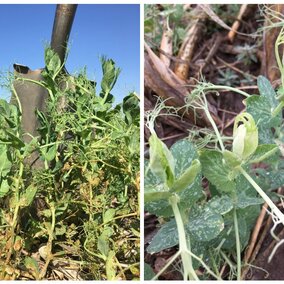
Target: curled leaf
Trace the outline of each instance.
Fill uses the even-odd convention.
[[[258,129],[252,116],[248,113],[241,113],[236,117],[234,126],[233,137],[234,137],[233,144],[233,153],[235,153],[240,159],[245,160],[254,153],[258,146]]]

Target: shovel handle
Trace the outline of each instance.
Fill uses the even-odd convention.
[[[67,45],[71,29],[75,15],[77,7],[77,4],[58,4],[56,9],[56,13],[53,26],[52,36],[51,43],[51,47],[58,55],[61,61],[62,62],[63,62],[65,58]]]

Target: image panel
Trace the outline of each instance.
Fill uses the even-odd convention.
[[[6,45],[1,45],[0,80],[0,280],[140,280],[140,212],[139,208],[140,172],[140,94],[140,5],[54,4],[35,5],[31,4],[17,5],[0,4],[0,16],[1,36]]]
[[[284,280],[284,276],[281,261],[283,257],[284,219],[283,201],[284,171],[283,148],[284,144],[283,127],[283,87],[284,70],[283,66],[284,4],[264,5],[232,4],[144,4],[144,72],[145,98],[144,153],[145,157],[144,192],[145,211],[144,216],[145,251],[144,276],[145,280]]]

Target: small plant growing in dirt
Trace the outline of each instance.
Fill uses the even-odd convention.
[[[279,179],[277,173],[283,166],[283,136],[282,131],[283,83],[276,92],[266,77],[259,76],[257,82],[260,95],[251,95],[232,87],[215,85],[201,81],[189,95],[186,101],[186,108],[203,110],[214,131],[218,144],[206,146],[212,139],[202,143],[195,144],[194,140],[184,139],[177,142],[169,149],[157,136],[154,127],[154,122],[159,113],[155,112],[149,114],[148,124],[151,134],[149,139],[150,159],[145,161],[145,209],[159,217],[163,224],[147,248],[147,252],[152,254],[178,245],[178,251],[154,277],[148,266],[146,278],[156,279],[172,265],[179,268],[185,280],[213,279],[222,280],[221,267],[225,265],[229,268],[225,279],[234,279],[241,280],[242,269],[247,263],[242,262],[242,254],[248,243],[251,232],[260,211],[260,205],[266,203],[275,223],[274,229],[278,225],[284,226],[284,215],[275,203],[277,195],[271,190],[284,185],[283,177]],[[212,90],[216,92],[221,89],[225,89],[242,94],[245,98],[246,111],[236,116],[233,131],[233,137],[226,137],[221,135],[209,111],[206,94]],[[283,79],[282,58],[279,57],[278,48],[283,42],[283,28],[277,40],[276,55]],[[207,179],[210,194],[206,194],[202,186],[202,177]],[[261,163],[265,163],[265,169],[261,168]],[[165,108],[162,103],[160,109]]]
[[[14,79],[40,85],[47,89],[49,96],[45,112],[36,110],[39,123],[38,136],[31,138],[29,143],[24,141],[21,126],[22,108],[19,99],[16,105],[8,104],[5,100],[0,100],[0,147],[1,151],[0,172],[0,279],[94,279],[99,280],[134,279],[139,277],[139,208],[138,204],[139,184],[139,99],[135,93],[131,93],[124,98],[122,103],[114,106],[114,99],[111,93],[120,71],[111,59],[101,58],[103,73],[100,94],[96,93],[96,83],[90,82],[84,72],[75,77],[68,76],[62,71],[63,65],[58,56],[48,47],[45,52],[46,69],[42,73],[44,79],[40,82],[22,78]],[[34,169],[25,161],[35,153],[43,166]]]

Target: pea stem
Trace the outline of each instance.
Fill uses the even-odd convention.
[[[268,205],[273,213],[274,213],[284,226],[284,216],[283,214],[278,208],[267,195],[252,178],[242,167],[238,167],[239,170],[243,175],[255,189]]]
[[[235,231],[236,243],[237,261],[237,280],[240,281],[241,279],[241,252],[240,245],[239,228],[238,226],[237,211],[235,207],[233,211],[234,217],[234,223]]]

